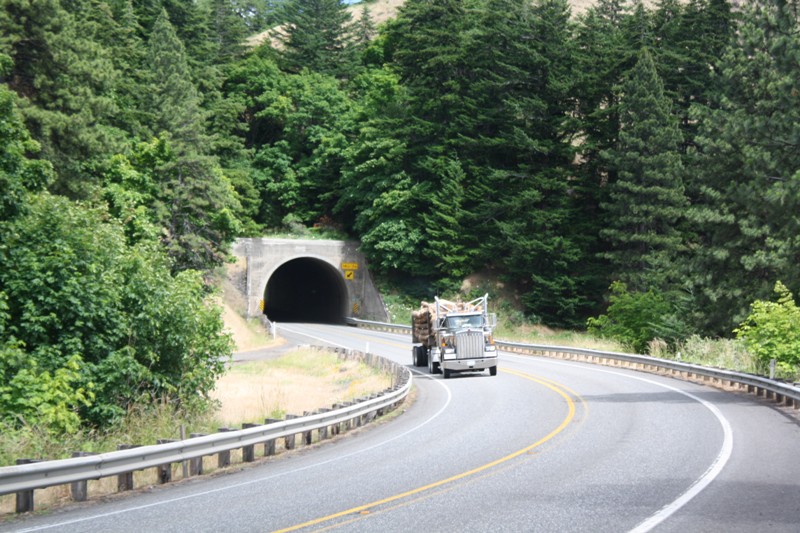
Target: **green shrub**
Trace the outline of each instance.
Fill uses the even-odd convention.
[[[587,326],[590,333],[618,341],[638,353],[645,353],[648,349],[648,345],[653,339],[660,338],[671,344],[684,336],[687,329],[686,324],[680,319],[677,306],[671,302],[662,294],[650,290],[646,292],[629,292],[625,283],[617,281],[611,284],[610,304],[605,315],[588,319]]]
[[[778,375],[791,375],[796,377],[800,363],[800,310],[795,303],[792,293],[778,280],[773,291],[779,296],[776,302],[757,300],[751,306],[750,314],[735,332],[738,338],[743,340],[749,352],[753,354],[762,365],[768,365],[771,359],[776,359]]]

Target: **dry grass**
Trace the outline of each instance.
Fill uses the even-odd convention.
[[[383,390],[391,385],[389,377],[355,361],[341,361],[335,354],[311,350],[299,350],[274,360],[233,364],[228,373],[219,380],[214,396],[221,404],[217,417],[221,424],[259,423],[268,417],[279,418],[287,414],[301,415],[306,412]]]
[[[213,420],[206,426],[189,430],[200,433],[211,433],[222,427],[240,427],[243,422],[262,423],[266,417],[281,418],[287,414],[300,414],[383,390],[391,385],[391,378],[359,362],[339,359],[335,353],[308,349],[291,352],[277,359],[233,364],[229,372],[219,380],[214,396],[221,406]],[[50,509],[71,503],[69,486],[58,486],[35,491],[36,510]],[[112,497],[117,491],[117,477],[111,477],[88,482],[89,498]],[[134,472],[134,488],[152,486],[158,483],[156,469]],[[14,515],[16,500],[13,494],[0,497],[0,522]],[[203,459],[204,473],[211,473],[218,469],[216,455]],[[181,464],[172,464],[172,475],[174,482],[182,478]],[[235,465],[241,462],[241,450],[232,450],[231,462]],[[257,447],[257,456],[263,456],[263,447]],[[131,434],[125,441],[138,442]]]

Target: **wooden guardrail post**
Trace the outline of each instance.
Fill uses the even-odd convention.
[[[285,437],[285,447],[287,450],[291,450],[295,449],[296,445],[296,434],[292,434]],[[287,414],[285,418],[287,420],[295,419],[299,417],[297,415]]]
[[[134,480],[133,476],[134,472],[133,471],[129,472],[126,472],[118,475],[118,491],[121,492],[133,490],[134,486]],[[138,447],[140,445],[121,444],[117,446],[117,450],[126,450]]]
[[[29,490],[21,491],[16,493],[16,505],[15,509],[16,513],[20,513],[33,512],[34,508],[34,490]],[[31,459],[17,459],[15,464],[19,465],[30,464],[38,462],[37,460]]]
[[[302,436],[303,442],[306,446],[311,445],[312,441],[312,430],[310,430],[303,432],[303,438]],[[314,413],[307,411],[303,412],[303,417],[313,415]]]
[[[320,441],[325,440],[328,438],[328,426],[321,426],[318,431],[319,435],[319,439]],[[317,412],[321,413],[325,413],[330,411],[330,409],[328,408],[322,408]]]
[[[195,476],[203,474],[203,457],[201,456],[189,460],[189,476]],[[190,433],[190,438],[195,438],[205,436],[205,434],[199,433]]]
[[[343,427],[347,422],[338,422],[332,426],[332,431],[334,435],[340,435],[342,431]],[[346,404],[341,402],[333,404],[333,409],[336,410],[342,408],[346,406]]]
[[[218,453],[218,468],[224,468],[231,465],[231,454],[230,450],[225,450]],[[227,427],[222,427],[217,429],[219,433],[229,432],[232,430]]]
[[[85,502],[88,498],[88,482],[84,480],[85,481],[78,481],[70,483],[70,492],[72,500],[78,502]],[[86,452],[74,452],[72,455],[73,458],[86,457],[94,454]]]
[[[242,448],[242,462],[255,462],[255,445],[249,445]],[[258,426],[258,424],[244,423],[242,425],[242,429],[246,429]]]
[[[164,484],[172,482],[172,463],[165,463],[157,467],[157,476],[159,484]],[[176,441],[173,439],[157,439],[157,444],[164,444],[174,442]]]
[[[276,454],[276,439],[269,439],[264,444],[264,456],[272,456]],[[278,422],[281,420],[273,418],[266,418],[265,423],[266,425]]]

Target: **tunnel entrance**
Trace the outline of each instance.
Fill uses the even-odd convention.
[[[280,322],[308,322],[342,324],[345,320],[348,298],[347,288],[341,274],[329,264],[321,260],[313,258],[297,258],[289,261],[278,267],[268,280],[264,295],[264,312],[271,321]]]

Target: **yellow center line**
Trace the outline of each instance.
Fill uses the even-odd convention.
[[[558,427],[536,442],[501,458],[473,469],[427,485],[385,498],[309,521],[286,528],[274,531],[277,533],[294,531],[348,515],[357,513],[427,491],[440,486],[457,481],[484,471],[527,453],[549,441],[565,429],[574,418],[576,410],[575,403],[562,386],[548,380],[540,379],[524,373],[510,370],[501,369],[506,373],[535,382],[553,391],[564,399],[568,407],[568,413]]]

